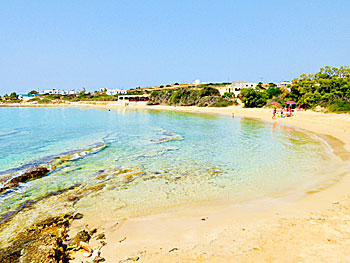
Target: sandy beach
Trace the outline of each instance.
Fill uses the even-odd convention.
[[[0,88],[0,263],[129,263],[133,262],[158,263],[271,263],[350,263],[350,66],[349,1],[218,1],[1,1]]]
[[[349,240],[350,226],[350,197],[348,190],[350,185],[349,168],[343,176],[335,178],[333,183],[324,188],[292,201],[276,201],[275,205],[268,208],[260,207],[259,200],[243,206],[225,204],[182,208],[174,212],[135,218],[119,218],[112,222],[97,222],[91,215],[73,223],[70,232],[71,236],[83,227],[90,229],[96,228],[102,229],[106,236],[106,245],[101,250],[101,255],[108,262],[130,262],[134,261],[145,262],[350,262]],[[325,114],[320,112],[306,111],[296,112],[296,116],[289,118],[279,118],[272,120],[272,109],[247,109],[239,107],[214,108],[130,105],[127,108],[193,112],[197,113],[222,114],[237,117],[248,117],[274,123],[274,125],[287,125],[316,133],[330,144],[338,157],[349,163],[350,159],[350,114]],[[101,107],[106,109],[120,106],[110,103],[77,103],[60,105],[39,105],[43,106],[76,106]],[[82,256],[79,251],[72,262],[81,262]],[[91,241],[93,247],[98,244]]]

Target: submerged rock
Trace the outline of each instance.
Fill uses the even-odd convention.
[[[70,195],[69,197],[68,195],[67,201],[71,202],[75,202],[75,201],[79,200],[79,197],[75,195]]]
[[[107,178],[107,174],[100,174],[95,177],[97,180],[105,180]]]

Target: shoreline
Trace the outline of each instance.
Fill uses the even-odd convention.
[[[139,257],[141,262],[268,262],[276,261],[291,262],[309,261],[314,262],[350,261],[350,256],[347,250],[347,233],[350,229],[348,225],[350,221],[345,214],[350,213],[350,199],[348,193],[350,180],[348,173],[337,182],[320,191],[290,202],[277,204],[272,208],[261,211],[253,211],[255,204],[251,208],[247,207],[245,213],[240,214],[234,210],[240,208],[230,206],[190,208],[180,211],[137,218],[121,219],[114,222],[95,222],[91,217],[84,218],[79,222],[75,222],[71,227],[71,234],[82,226],[88,224],[90,228],[97,227],[105,230],[107,245],[101,250],[106,262],[112,262],[129,258],[134,256]],[[109,103],[76,103],[74,104],[50,104],[38,105],[34,107],[51,107],[70,106],[102,108],[127,108],[141,110],[159,110],[213,114],[232,115],[258,119],[264,121],[290,126],[315,133],[335,138],[333,149],[337,149],[337,155],[342,156],[343,160],[349,161],[350,141],[350,114],[327,114],[308,111],[296,113],[296,117],[272,120],[271,109],[246,109],[236,106],[232,106],[225,108],[214,108],[132,105],[125,107]],[[15,105],[12,107],[33,107],[33,105]],[[80,262],[78,254],[76,258],[70,262]]]
[[[126,259],[131,256],[140,256],[143,262],[267,262],[270,257],[278,261],[290,262],[303,261],[318,261],[315,255],[302,255],[294,252],[299,250],[312,249],[317,244],[325,247],[327,256],[348,261],[350,257],[343,249],[334,254],[334,240],[332,244],[323,238],[328,229],[324,230],[324,218],[331,217],[336,217],[337,224],[333,225],[331,229],[337,231],[339,221],[347,220],[343,213],[345,207],[336,207],[340,210],[334,212],[334,204],[338,205],[344,202],[349,205],[348,188],[350,181],[349,176],[343,176],[335,183],[320,191],[286,203],[277,203],[274,207],[260,211],[253,211],[257,204],[247,207],[245,213],[238,213],[232,210],[240,208],[230,206],[214,208],[210,207],[194,208],[182,211],[138,218],[124,219],[122,224],[111,228],[112,221],[101,224],[88,219],[82,223],[104,228],[106,233],[108,245],[102,250],[102,256],[106,258],[107,262],[113,258]],[[345,159],[349,160],[350,140],[350,114],[328,114],[312,112],[297,112],[297,117],[273,120],[270,109],[243,109],[239,107],[212,108],[158,106],[144,106],[130,106],[126,108],[144,110],[159,110],[214,114],[221,114],[231,116],[233,111],[235,116],[253,118],[265,121],[294,127],[324,136],[330,136],[339,152]],[[308,241],[305,247],[300,247],[298,242],[304,238]],[[232,240],[240,236],[239,244],[232,245]],[[121,236],[127,237],[128,242],[119,243]],[[121,108],[115,105],[107,105],[103,108]],[[310,228],[320,229],[318,233],[310,232]],[[316,215],[323,220],[314,220],[312,215]],[[283,243],[271,241],[279,238]],[[292,226],[297,226],[301,229],[295,230]],[[348,230],[346,224],[340,226]],[[349,207],[345,210],[350,212]]]

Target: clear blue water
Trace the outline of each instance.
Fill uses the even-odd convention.
[[[304,191],[320,182],[324,173],[332,168],[332,156],[328,148],[313,136],[291,128],[249,119],[197,114],[125,109],[103,109],[59,107],[55,108],[0,108],[0,176],[15,174],[20,170],[49,162],[56,156],[66,157],[66,162],[47,176],[21,184],[16,188],[0,194],[0,216],[4,216],[29,201],[35,201],[34,209],[22,210],[13,220],[12,225],[28,223],[45,214],[69,210],[96,213],[106,220],[117,217],[134,216],[164,211],[169,208],[188,204],[220,200],[228,201],[233,203],[274,196],[280,196],[288,192]],[[82,158],[73,158],[66,153],[73,152],[81,153],[96,145],[105,145],[103,149],[92,153],[86,152]],[[60,195],[49,195],[65,189],[71,189]]]

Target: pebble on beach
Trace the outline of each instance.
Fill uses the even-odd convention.
[[[88,252],[84,252],[83,255],[83,257],[87,258],[91,257],[92,253]]]
[[[80,247],[86,251],[87,252],[92,253],[93,251],[89,244],[85,242],[81,241],[80,242]]]

